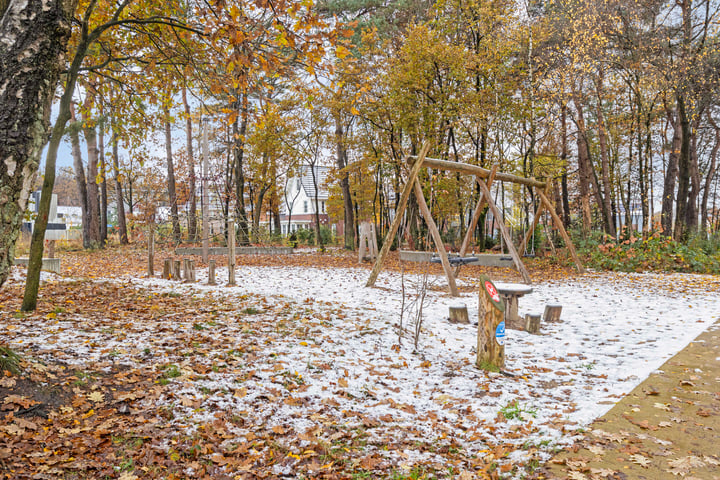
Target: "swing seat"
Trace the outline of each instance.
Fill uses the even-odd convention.
[[[449,256],[448,260],[451,266],[466,265],[464,264],[477,263],[479,258],[473,256],[471,257],[465,257]],[[441,263],[442,259],[438,256],[433,256],[430,260],[431,263]]]

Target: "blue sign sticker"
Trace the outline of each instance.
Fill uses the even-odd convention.
[[[505,339],[505,322],[503,321],[497,325],[495,334],[496,340],[499,345],[504,345]]]

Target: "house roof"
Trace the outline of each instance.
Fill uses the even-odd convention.
[[[325,201],[328,197],[328,192],[326,184],[329,167],[316,166],[313,168],[315,171],[315,179],[317,186],[317,198]],[[316,193],[315,184],[313,181],[313,173],[310,165],[305,165],[301,167],[301,175],[300,179],[302,187],[309,198],[315,198]]]

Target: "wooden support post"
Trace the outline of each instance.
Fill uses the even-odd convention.
[[[190,268],[190,259],[188,258],[184,258],[183,261],[183,279],[187,282],[189,282],[191,277]]]
[[[457,324],[470,324],[469,319],[467,307],[465,304],[461,305],[449,306],[449,322]]]
[[[209,261],[208,274],[208,285],[216,285],[215,275],[216,263],[215,259],[210,259]]]
[[[528,333],[535,334],[539,334],[541,318],[540,314],[531,314],[529,313],[525,315],[525,329]]]
[[[548,323],[553,322],[557,322],[560,320],[560,316],[562,311],[562,306],[555,304],[546,305],[543,317],[544,322]]]
[[[182,278],[181,265],[181,261],[179,260],[174,260],[173,263],[173,268],[172,279],[180,281]]]
[[[196,273],[195,260],[188,260],[187,264],[188,268],[186,272],[186,276],[185,281],[189,283],[195,283],[196,279]]]
[[[481,213],[485,206],[486,200],[483,192],[481,190],[479,198],[472,216],[471,221],[463,241],[459,254],[460,257],[464,257],[467,252],[471,238],[479,220]],[[494,164],[491,169],[490,174],[486,182],[488,189],[491,187],[498,169],[498,165]],[[456,279],[459,274],[462,264],[459,264],[455,270]]]
[[[172,259],[164,259],[163,268],[162,278],[168,280],[172,278],[173,277],[172,270]]]
[[[380,271],[383,265],[404,215],[408,200],[419,171],[422,167],[424,159],[430,148],[430,143],[426,141],[421,148],[419,155],[410,171],[404,188],[401,194],[400,200],[396,209],[395,216],[389,230],[388,230],[374,266],[366,285],[366,287],[374,286]]]
[[[47,251],[47,258],[54,259],[55,257],[56,244],[56,240],[48,240],[47,243],[48,248]]]
[[[148,229],[148,277],[154,277],[154,223],[150,222]]]
[[[232,286],[236,285],[235,270],[236,265],[235,244],[235,223],[234,219],[229,221],[228,242],[228,285]]]
[[[577,269],[579,273],[585,273],[584,267],[582,265],[572,242],[564,227],[563,223],[555,211],[551,203],[543,192],[537,189],[537,192],[545,206],[551,215],[556,228],[558,228],[563,239],[570,252]]]
[[[530,276],[522,261],[522,260],[513,244],[510,234],[505,225],[501,220],[502,216],[498,208],[491,197],[490,191],[485,183],[481,181],[477,182],[488,201],[489,207],[496,219],[498,219],[498,224],[502,235],[506,243],[509,252],[517,269],[520,273],[525,283],[530,284],[532,283]]]
[[[377,247],[377,241],[375,235],[375,227],[373,223],[369,222],[362,222],[359,229],[360,229],[358,255],[358,263],[362,263],[366,259],[375,260],[378,254]]]
[[[482,276],[479,294],[479,303],[476,365],[480,368],[486,370],[500,369],[504,366],[505,354],[505,336],[504,305],[496,288],[491,280],[487,276]]]
[[[457,297],[459,294],[456,284],[454,274],[450,265],[443,241],[439,231],[433,219],[430,211],[426,203],[419,179],[415,178],[414,187],[416,197],[421,213],[425,220],[432,237],[441,260],[442,265],[447,278],[451,295]]]
[[[367,244],[368,234],[367,230],[368,222],[362,222],[359,227],[358,257],[358,263],[361,265],[365,257],[366,251],[368,251]]]

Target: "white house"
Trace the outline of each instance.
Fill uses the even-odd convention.
[[[282,203],[280,207],[281,233],[287,235],[302,228],[308,229],[315,228],[316,198],[321,225],[329,225],[327,210],[328,190],[326,184],[329,167],[313,166],[315,182],[313,179],[313,171],[309,165],[305,165],[300,168],[299,176],[288,178]]]

